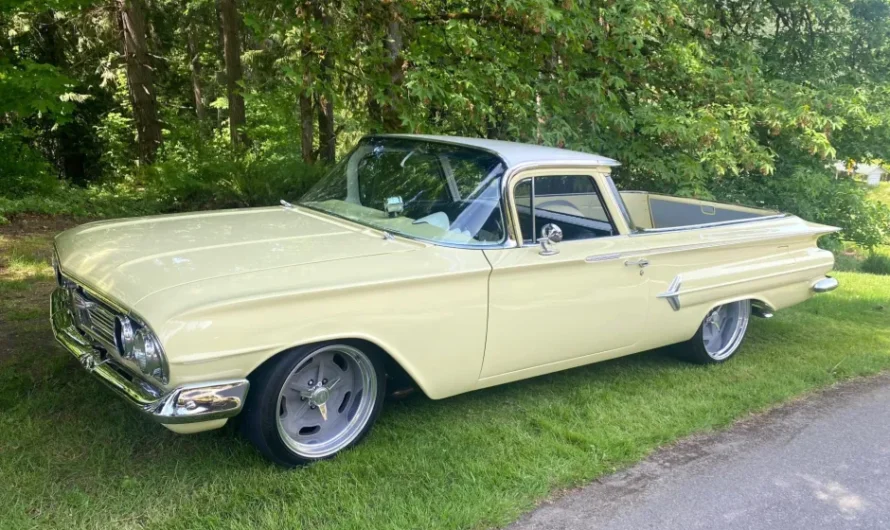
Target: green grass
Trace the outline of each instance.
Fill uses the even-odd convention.
[[[890,367],[890,277],[838,272],[841,289],[777,314],[770,321],[754,320],[741,355],[723,366],[705,367],[685,364],[656,351],[439,401],[419,396],[388,404],[367,442],[337,459],[290,472],[266,464],[245,442],[226,430],[180,437],[142,419],[87,374],[52,341],[45,308],[52,281],[47,274],[49,234],[5,236],[1,251],[14,265],[0,270],[0,520],[2,528],[243,529],[486,528],[505,524],[560,489],[577,485],[637,461],[654,449],[688,434],[723,427],[736,419],[844,379],[876,373]]]

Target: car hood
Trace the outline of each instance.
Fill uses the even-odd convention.
[[[91,223],[64,232],[56,237],[56,247],[64,274],[133,309],[145,297],[169,289],[209,279],[228,279],[237,283],[239,275],[265,270],[408,251],[423,246],[410,241],[385,239],[380,231],[361,227],[307,209],[274,207],[147,217]]]

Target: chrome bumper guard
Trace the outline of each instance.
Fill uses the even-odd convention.
[[[250,383],[244,379],[182,385],[166,393],[150,384],[130,375],[122,369],[116,367],[112,360],[102,358],[101,354],[75,326],[66,294],[63,289],[57,289],[52,293],[51,306],[51,323],[56,338],[80,363],[84,368],[145,415],[162,424],[175,424],[199,422],[232,417],[240,412]]]
[[[812,289],[815,293],[823,293],[832,291],[836,289],[839,285],[838,281],[834,278],[830,277],[826,277],[817,281],[813,284]]]

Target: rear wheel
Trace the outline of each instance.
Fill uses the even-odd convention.
[[[329,458],[359,442],[370,430],[378,415],[382,406],[386,382],[382,360],[377,351],[349,343],[328,343],[298,348],[283,354],[275,361],[261,368],[257,373],[248,397],[241,427],[243,434],[269,459],[283,466],[291,467]]]
[[[681,354],[686,358],[691,361],[703,364],[712,364],[724,362],[734,355],[740,347],[745,336],[751,312],[751,305],[750,300],[742,300],[718,306],[708,313],[694,337],[685,343],[678,345]]]

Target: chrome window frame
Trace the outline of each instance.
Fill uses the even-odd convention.
[[[510,213],[508,219],[510,244],[499,248],[527,248],[539,246],[536,244],[524,244],[517,238],[521,231],[518,225],[518,219],[514,216],[515,210],[515,202],[509,182],[513,181],[521,173],[527,171],[546,171],[550,170],[569,171],[586,171],[584,175],[592,178],[596,185],[596,179],[592,173],[602,173],[604,168],[610,167],[599,163],[574,160],[550,160],[539,162],[526,162],[510,167],[502,178],[502,199],[505,203],[504,207],[505,211]],[[597,185],[597,192],[606,212],[610,217],[610,222],[615,228],[615,234],[596,238],[568,241],[560,244],[570,244],[594,240],[601,240],[618,237],[624,235],[612,216],[609,206],[605,202],[601,191]],[[560,176],[559,173],[552,176]],[[562,172],[563,176],[568,174]]]
[[[531,179],[531,194],[530,207],[533,213],[537,196],[536,191],[535,179],[540,178],[563,177],[584,177],[589,178],[594,187],[593,195],[595,195],[607,217],[607,222],[611,225],[613,233],[607,236],[594,237],[569,240],[564,240],[564,243],[571,243],[575,241],[583,241],[600,240],[615,237],[621,234],[618,226],[615,222],[608,206],[604,200],[595,177],[589,174],[577,174],[569,172],[567,173],[555,173],[551,175],[535,175],[523,178],[516,179],[515,184],[511,187],[512,207],[516,209],[515,190],[519,185],[527,180]],[[520,247],[534,247],[539,245],[536,235],[537,231],[536,222],[532,214],[532,242],[526,242],[524,238],[520,239],[522,232],[521,227],[517,225],[516,240],[520,242]],[[588,193],[543,195],[543,197],[551,196],[572,195],[591,195]],[[590,219],[594,221],[603,222],[595,219]],[[518,209],[516,212],[518,221]]]

